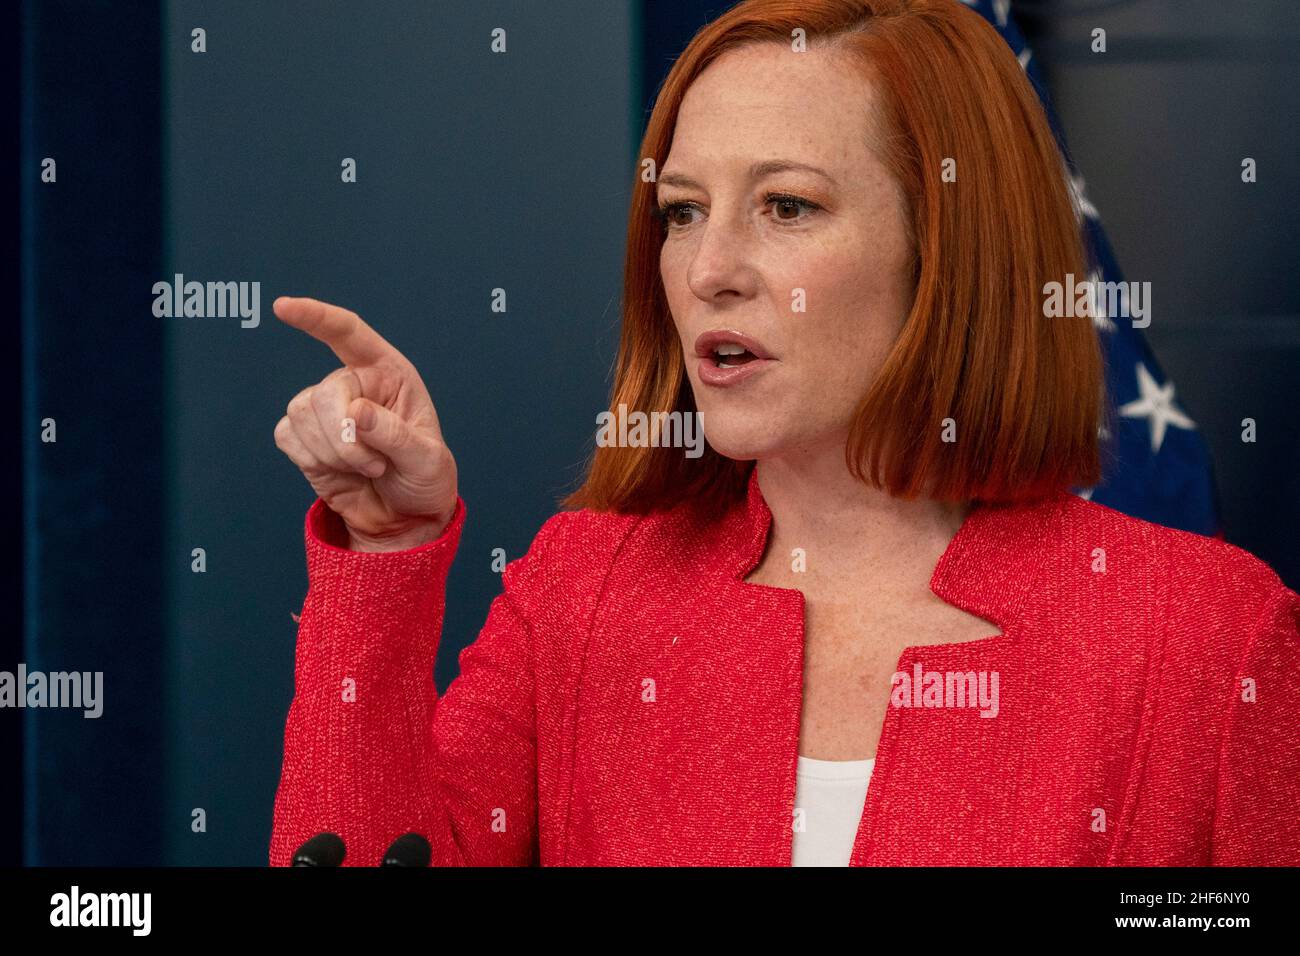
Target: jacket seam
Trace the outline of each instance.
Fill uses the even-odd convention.
[[[559,839],[560,866],[568,865],[569,835],[576,771],[578,713],[581,708],[580,694],[594,622],[608,590],[610,578],[621,554],[635,532],[644,522],[646,516],[642,515],[624,531],[622,538],[611,552],[595,599],[592,603],[584,633],[580,635],[581,649],[574,648],[574,660],[570,680],[563,698],[566,703],[563,734],[566,745],[563,750],[561,773],[567,778],[559,787],[564,793],[563,817]]]
[[[499,600],[523,631],[527,647],[527,672],[533,716],[532,732],[533,740],[533,778],[532,782],[534,811],[533,847],[540,847],[540,788],[537,773],[540,746],[537,716],[537,684],[535,662],[535,635],[533,623],[521,610],[506,583],[503,572]],[[441,776],[441,758],[436,737],[431,734],[431,745],[435,751],[432,770],[436,778],[433,789],[449,823],[452,842],[463,860],[469,860],[467,848],[462,842],[449,807],[444,801]],[[556,528],[535,537],[535,550],[528,563],[540,568],[551,551]],[[430,710],[430,721],[435,722],[446,693],[437,693],[436,680],[434,686],[436,698]],[[478,704],[494,712],[510,724],[514,724],[513,715],[508,710],[491,704]],[[445,636],[446,600],[444,591],[443,623],[439,630],[439,642]],[[461,653],[473,646],[472,641]],[[527,555],[517,560],[523,561]]]
[[[1169,585],[1163,576],[1158,576],[1161,590],[1161,626],[1157,645],[1149,647],[1150,658],[1147,665],[1144,686],[1144,700],[1136,731],[1133,756],[1131,761],[1120,815],[1118,832],[1110,844],[1105,865],[1116,866],[1131,843],[1131,832],[1141,798],[1141,785],[1148,765],[1158,717],[1161,682],[1168,644],[1169,606]],[[1169,541],[1165,539],[1160,567],[1168,567],[1171,559]]]
[[[534,633],[532,622],[522,613],[505,589],[503,581],[502,598],[504,605],[525,633],[528,647],[528,674],[533,712],[532,736],[533,750],[533,781],[534,828],[531,843],[535,846],[540,845],[539,790],[537,774],[539,746],[536,700],[537,696],[533,649]],[[442,785],[442,757],[436,736],[431,734],[431,745],[435,750],[432,769],[435,776],[434,789],[438,802],[438,810],[448,821],[452,840],[463,861],[470,861],[469,845],[463,842]],[[492,713],[513,729],[516,725],[515,715],[508,709],[491,702],[479,701],[476,705],[483,710]],[[438,695],[429,713],[431,723],[437,721],[437,712],[446,693]],[[463,651],[474,646],[472,641]]]
[[[529,681],[532,712],[533,759],[533,832],[530,850],[530,860],[534,855],[540,861],[541,843],[541,791],[539,774],[541,758],[540,727],[538,705],[535,629],[529,617],[522,613],[506,585],[503,572],[502,581],[502,595],[504,604],[516,620],[522,625],[527,640],[527,672]],[[540,546],[534,556],[536,565],[542,568],[544,560],[553,550],[553,543],[559,528],[553,527],[547,534],[545,540],[537,542]]]

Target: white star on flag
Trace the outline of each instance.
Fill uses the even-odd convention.
[[[1071,172],[1068,176],[1068,180],[1072,195],[1075,201],[1076,211],[1076,218],[1082,221],[1082,217],[1094,220],[1099,220],[1098,210],[1087,196],[1086,191],[1086,182],[1082,176]]]
[[[1185,429],[1196,429],[1196,424],[1173,403],[1174,385],[1171,380],[1160,386],[1143,364],[1139,362],[1136,367],[1137,379],[1141,397],[1119,408],[1121,416],[1135,418],[1146,417],[1150,423],[1152,451],[1157,454],[1163,442],[1167,426],[1172,425]]]

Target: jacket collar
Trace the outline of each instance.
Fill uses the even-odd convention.
[[[1004,632],[1020,618],[1026,596],[1043,568],[1053,542],[1059,540],[1061,510],[1072,496],[1069,492],[1061,491],[1042,501],[1011,504],[975,503],[940,558],[931,577],[930,590],[945,602],[996,624]],[[744,502],[737,503],[722,520],[721,533],[728,576],[740,582],[759,563],[766,545],[773,516],[759,488],[756,466],[750,470]]]

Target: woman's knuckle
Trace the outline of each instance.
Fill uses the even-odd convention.
[[[315,387],[311,390],[309,399],[311,407],[318,412],[328,411],[331,403],[330,386],[323,384]]]
[[[291,419],[302,416],[310,407],[310,392],[313,390],[309,388],[300,392],[291,399],[286,408],[286,414]]]

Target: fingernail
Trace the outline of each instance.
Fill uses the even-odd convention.
[[[376,416],[374,409],[368,404],[362,406],[356,417],[356,421],[359,428],[363,430],[370,430],[375,426]]]
[[[376,478],[382,475],[385,470],[385,463],[379,459],[368,463],[364,466],[363,471],[368,477]]]

